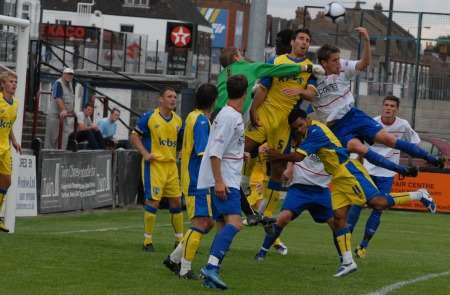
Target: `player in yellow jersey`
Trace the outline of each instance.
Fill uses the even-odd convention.
[[[212,217],[210,196],[207,189],[197,189],[198,175],[202,159],[208,140],[210,128],[209,118],[218,93],[216,86],[209,84],[203,84],[198,89],[196,93],[196,108],[190,112],[185,120],[181,158],[181,184],[182,192],[185,198],[188,215],[191,222],[191,227],[185,234],[183,240],[164,261],[164,265],[179,276],[181,278],[194,280],[199,277],[191,270],[192,262],[200,245],[201,238],[210,231],[214,224]]]
[[[281,152],[285,151],[288,145],[291,131],[287,120],[289,113],[299,102],[301,98],[300,96],[288,96],[283,93],[283,89],[288,87],[306,89],[310,84],[314,84],[314,76],[307,72],[303,72],[296,75],[284,77],[265,78],[260,81],[260,85],[264,87],[266,91],[257,90],[251,110],[252,125],[246,131],[245,151],[253,155],[256,148],[263,143],[267,141],[269,148],[275,149]],[[291,33],[287,31],[282,32],[276,37],[280,37],[280,41],[276,48],[285,48],[283,39],[290,35],[290,43],[291,49],[290,53],[278,55],[274,60],[274,64],[289,64],[312,65],[312,61],[305,57],[310,45],[311,37],[310,33],[308,29],[300,29]],[[272,201],[275,205],[279,203],[280,191],[284,190],[282,186],[282,176],[285,166],[283,162],[277,161],[270,161],[270,178],[265,191],[265,198]],[[249,177],[253,168],[254,159],[251,159],[245,168],[242,179],[241,186],[244,192],[248,195],[249,189]]]
[[[389,194],[384,194],[380,192],[364,167],[358,160],[350,159],[348,151],[326,125],[317,121],[309,119],[304,111],[295,108],[289,115],[289,124],[303,137],[303,141],[296,147],[295,151],[289,154],[283,154],[273,148],[266,152],[271,160],[299,162],[309,155],[316,154],[323,164],[325,171],[332,176],[331,182],[332,186],[332,206],[334,213],[334,232],[341,255],[341,264],[334,276],[341,277],[357,270],[357,266],[352,257],[351,244],[351,233],[347,224],[347,214],[351,204],[362,205],[366,203],[370,207],[377,210],[383,210],[396,204],[400,204],[414,200],[427,199],[432,203],[432,198],[426,193],[421,191],[408,193],[395,197]],[[270,233],[280,234],[282,229],[275,224]]]
[[[171,216],[171,221],[175,234],[175,239],[177,244],[182,240],[183,234],[183,215],[181,209],[181,194],[178,170],[176,163],[177,143],[179,133],[182,127],[182,120],[175,112],[177,94],[173,88],[166,87],[160,92],[159,103],[159,107],[142,115],[138,121],[136,126],[131,135],[131,141],[138,150],[142,156],[142,178],[144,189],[144,242],[143,247],[144,251],[153,252],[154,250],[152,236],[160,201],[163,196],[169,199],[169,209]]]
[[[2,210],[2,206],[4,202],[7,191],[11,183],[12,163],[10,146],[13,146],[17,152],[21,153],[21,145],[16,140],[12,128],[15,121],[16,120],[18,103],[14,96],[17,85],[17,77],[15,73],[11,72],[5,72],[0,75],[0,211]],[[5,232],[9,232],[1,218],[0,221],[0,231]]]

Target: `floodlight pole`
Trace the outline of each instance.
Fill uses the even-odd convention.
[[[392,28],[393,8],[393,4],[394,0],[390,0],[389,8],[387,32],[386,36],[385,53],[385,66],[384,89],[384,94],[386,94],[388,78],[389,78],[390,64],[390,41],[392,32]]]
[[[421,46],[422,25],[423,17],[423,12],[419,12],[418,28],[417,35],[415,64],[414,87],[413,100],[412,115],[411,122],[411,126],[414,130],[415,127],[416,119],[416,112],[418,95],[419,73],[420,64]]]

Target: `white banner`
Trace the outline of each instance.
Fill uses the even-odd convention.
[[[14,162],[12,180],[12,186],[14,186],[16,199],[16,216],[20,217],[25,216],[37,216],[37,199],[36,176],[36,163],[34,155],[21,155],[14,158]]]

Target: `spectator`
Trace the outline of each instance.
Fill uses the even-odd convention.
[[[69,139],[68,149],[74,150],[73,145],[80,142],[87,141],[89,149],[104,149],[104,143],[102,135],[97,126],[97,125],[92,122],[91,117],[93,113],[94,109],[93,105],[89,104],[84,107],[82,112],[78,112],[76,115],[77,119],[77,131],[70,134]]]
[[[117,125],[116,121],[120,118],[120,110],[114,107],[111,111],[110,116],[102,119],[98,120],[97,125],[102,135],[105,145],[110,146],[114,146],[117,142],[117,141],[114,137],[116,133],[117,129]]]
[[[73,114],[74,108],[75,94],[73,82],[74,72],[72,68],[65,68],[63,72],[62,77],[55,81],[52,87],[52,100],[47,111],[46,136],[45,146],[48,148],[58,148],[58,143],[60,124],[60,119],[64,120],[62,136],[62,147],[66,146],[69,134],[73,131],[74,126],[73,125],[74,119],[70,116]]]

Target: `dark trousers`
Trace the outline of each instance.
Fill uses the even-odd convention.
[[[69,138],[69,142],[75,138],[78,143],[86,141],[88,142],[88,148],[91,149],[103,149],[105,148],[105,144],[102,136],[100,131],[96,130],[81,130],[83,131],[78,131],[75,135],[74,133],[70,134]]]

